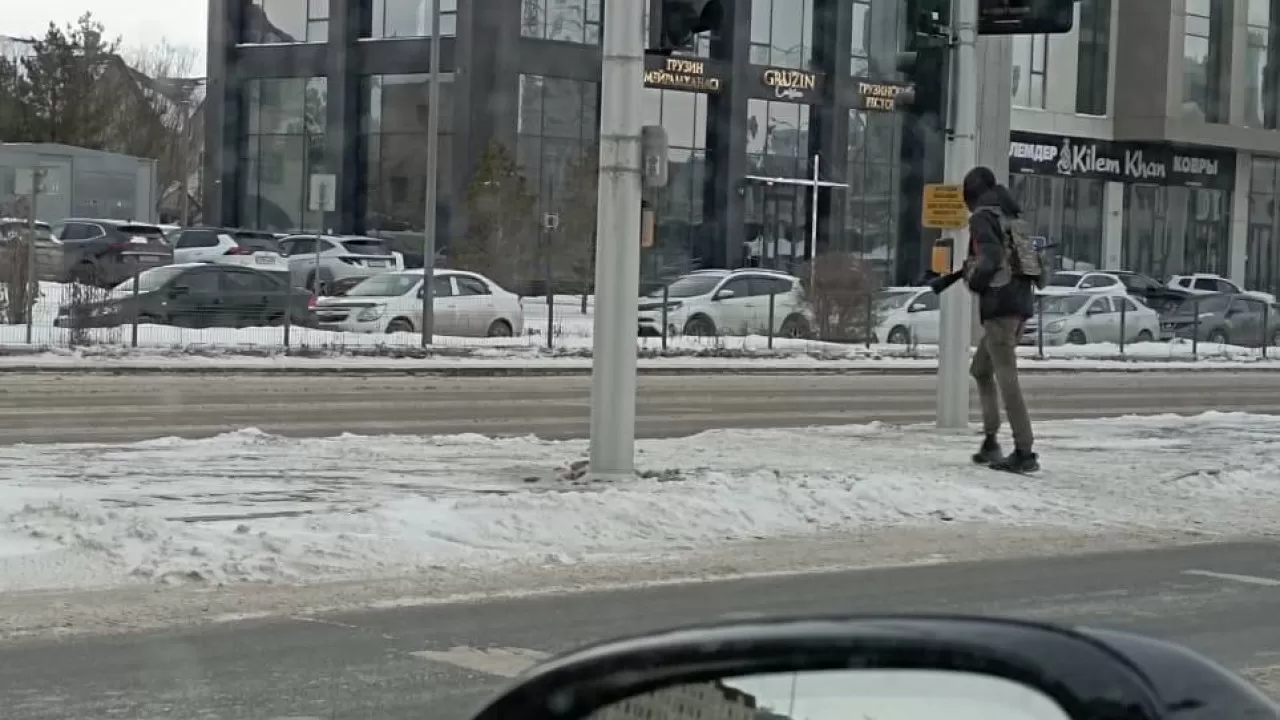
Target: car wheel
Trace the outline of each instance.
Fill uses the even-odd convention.
[[[716,335],[716,328],[714,322],[709,318],[703,315],[699,315],[687,320],[683,331],[683,335],[699,337],[711,337]]]
[[[1087,338],[1084,332],[1080,330],[1072,330],[1067,337],[1067,343],[1078,345],[1082,345],[1087,343]]]
[[[510,323],[505,320],[499,319],[490,324],[487,330],[487,337],[513,337],[513,329]]]
[[[892,344],[905,345],[910,343],[910,334],[907,328],[903,326],[895,326],[889,333],[886,340],[888,344]]]
[[[385,332],[388,334],[402,333],[407,332],[413,332],[414,328],[412,324],[409,320],[402,318],[395,318],[388,325]]]
[[[810,330],[808,322],[806,318],[800,315],[793,315],[786,318],[782,324],[780,333],[782,337],[786,338],[797,339],[808,338],[810,335]]]
[[[1154,340],[1154,337],[1150,331],[1146,330],[1142,330],[1137,336],[1136,341],[1140,343],[1151,342]]]
[[[1228,344],[1228,336],[1222,329],[1212,331],[1208,337],[1207,342],[1217,344]]]
[[[282,314],[275,314],[267,318],[267,325],[270,327],[282,327],[285,323],[285,316]]]

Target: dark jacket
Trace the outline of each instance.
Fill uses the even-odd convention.
[[[1007,215],[1016,217],[1021,215],[1021,208],[1005,187],[997,186],[984,192],[976,200],[969,222],[970,239],[968,257],[974,268],[968,279],[969,289],[978,296],[981,321],[1003,317],[1031,318],[1034,314],[1034,287],[1032,279],[1022,276],[1014,276],[1004,287],[992,288],[990,283],[1003,262],[1006,249],[998,214],[1002,212]]]

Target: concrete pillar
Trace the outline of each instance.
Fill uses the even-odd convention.
[[[1230,234],[1228,252],[1229,277],[1242,285],[1247,276],[1249,220],[1248,196],[1251,179],[1251,156],[1245,152],[1237,152],[1235,184],[1232,197]]]
[[[1111,270],[1126,269],[1123,264],[1124,220],[1124,207],[1125,185],[1119,182],[1106,182],[1103,200],[1103,223],[1102,268]]]

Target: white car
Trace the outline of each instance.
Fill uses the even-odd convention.
[[[800,279],[779,271],[752,268],[738,270],[716,269],[696,271],[680,277],[666,287],[668,335],[684,334],[698,336],[767,334],[769,330],[769,297],[773,296],[773,334],[787,337],[807,337],[810,329]],[[638,333],[643,336],[662,335],[663,291],[659,289],[640,299],[638,309]]]
[[[1274,295],[1262,292],[1245,290],[1238,284],[1219,275],[1208,273],[1197,273],[1190,275],[1173,275],[1168,281],[1167,286],[1185,291],[1192,294],[1202,295],[1223,293],[1232,294],[1241,294],[1255,297],[1268,303],[1275,304],[1277,300]]]
[[[1125,291],[1125,286],[1119,277],[1110,273],[1094,271],[1058,271],[1051,275],[1046,287],[1040,290],[1039,294],[1050,295],[1061,295],[1079,292],[1102,292]]]
[[[423,269],[416,269],[383,274],[368,278],[351,288],[344,296],[321,298],[316,308],[316,320],[320,329],[367,333],[422,332],[422,311]],[[434,271],[434,333],[442,336],[511,337],[524,333],[524,315],[518,296],[505,290],[488,278],[477,273],[442,269]]]
[[[939,342],[940,326],[940,297],[927,287],[892,287],[883,289],[876,295],[874,309],[876,327],[875,334],[876,341],[894,344],[905,344],[912,343],[935,344]]]
[[[1160,337],[1160,317],[1154,310],[1121,292],[1078,292],[1069,294],[1042,296],[1038,302],[1040,306],[1036,316],[1026,322],[1020,344],[1035,345],[1039,343],[1040,333],[1039,323],[1044,322],[1044,345],[1055,345],[1097,343],[1119,343],[1121,338],[1122,314],[1124,343],[1151,342]]]
[[[403,256],[390,250],[382,239],[359,236],[341,236],[306,234],[295,234],[279,239],[279,246],[286,257],[293,285],[314,290],[318,285],[322,293],[336,281],[351,278],[365,278],[405,269]]]
[[[287,273],[289,269],[278,243],[271,233],[247,230],[214,228],[188,228],[179,230],[168,237],[173,248],[174,264],[207,263],[248,267],[268,272]]]

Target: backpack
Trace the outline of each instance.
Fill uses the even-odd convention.
[[[1009,278],[1019,276],[1029,278],[1038,290],[1046,287],[1048,279],[1045,269],[1047,265],[1041,251],[1036,249],[1030,235],[1028,223],[1020,217],[1012,217],[994,208],[982,209],[996,215],[1002,232],[1005,255],[1003,266],[997,272],[991,285],[999,287],[1007,283]]]

